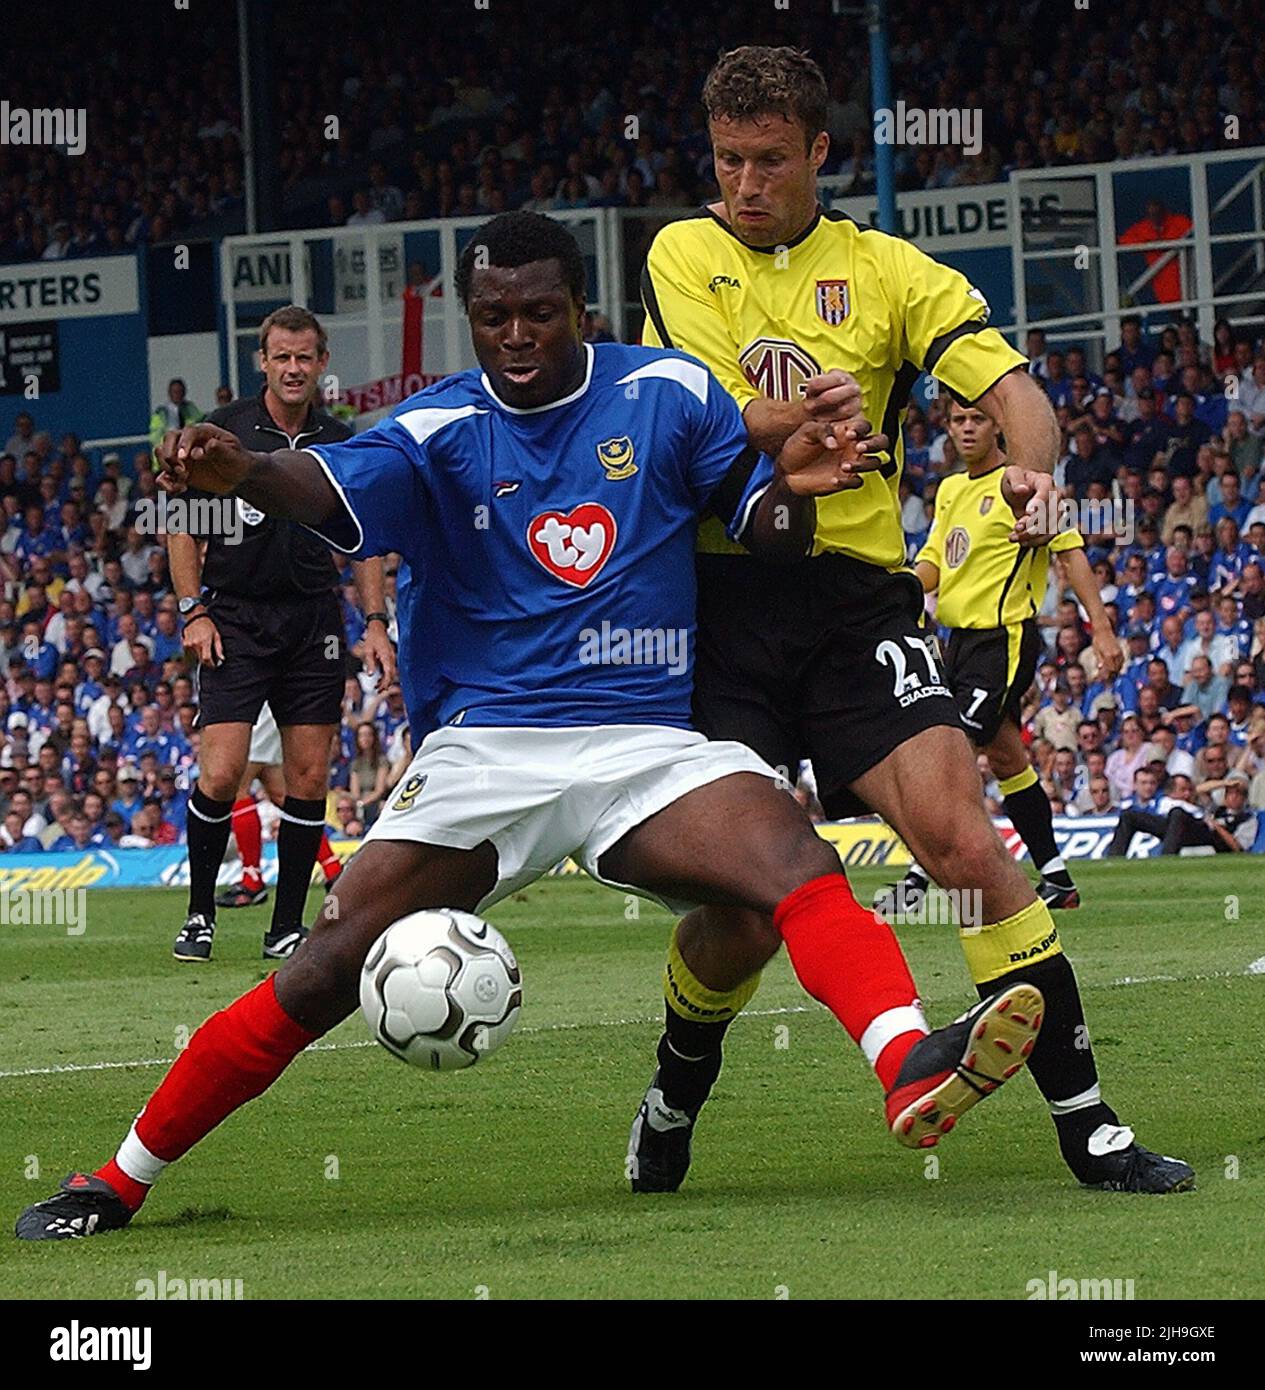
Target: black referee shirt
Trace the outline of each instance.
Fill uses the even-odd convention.
[[[307,597],[329,592],[338,586],[338,573],[328,546],[299,524],[267,517],[238,497],[237,505],[242,524],[240,544],[226,544],[223,535],[206,535],[207,548],[201,577],[207,589],[251,599]],[[276,423],[266,409],[263,390],[258,396],[238,400],[209,414],[208,422],[229,430],[252,452],[269,452],[343,441],[353,434],[348,426],[328,413],[312,408],[300,432],[292,438]],[[190,495],[209,495],[190,489]]]

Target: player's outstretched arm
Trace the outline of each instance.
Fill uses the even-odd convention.
[[[1007,456],[1011,461],[1003,474],[1002,493],[1017,518],[1011,539],[1022,545],[1039,545],[1048,542],[1056,530],[1057,494],[1051,475],[1058,458],[1060,436],[1057,421],[1044,389],[1027,373],[1017,368],[1004,376],[978,401],[979,407],[996,419],[1005,436]]]
[[[236,494],[270,516],[316,526],[333,515],[339,504],[335,491],[315,458],[304,452],[285,450],[272,453],[255,453],[244,448],[234,434],[215,425],[202,423],[167,432],[156,452],[160,466],[158,485],[168,492],[178,493],[191,486],[216,494]]]
[[[1113,630],[1084,548],[1075,548],[1061,553],[1057,558],[1062,562],[1069,582],[1078,600],[1087,613],[1091,626],[1092,646],[1099,663],[1100,679],[1113,679],[1124,666],[1124,653],[1118,638]]]
[[[939,568],[928,560],[918,559],[915,564],[914,569],[922,585],[924,593],[932,593],[937,591],[939,586]]]

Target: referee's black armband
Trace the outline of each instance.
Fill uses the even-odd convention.
[[[728,528],[737,515],[743,496],[761,456],[759,451],[748,445],[739,454],[715,490],[710,500],[710,509]]]

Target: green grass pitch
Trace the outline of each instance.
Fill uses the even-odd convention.
[[[885,1133],[878,1085],[830,1016],[802,995],[783,957],[770,968],[749,1013],[730,1030],[726,1068],[696,1137],[694,1169],[678,1195],[633,1198],[623,1176],[628,1125],[650,1072],[662,1005],[659,980],[670,918],[644,903],[632,921],[624,899],[581,878],[546,880],[488,914],[508,934],[523,964],[526,1002],[518,1032],[499,1053],[470,1071],[439,1076],[410,1070],[370,1043],[359,1014],[296,1062],[276,1086],[169,1171],[131,1230],[86,1241],[26,1246],[0,1233],[0,1298],[135,1298],[139,1279],[240,1279],[245,1298],[453,1297],[1025,1298],[1031,1278],[1133,1278],[1137,1298],[1258,1298],[1265,1294],[1265,1254],[1258,1217],[1265,1206],[1265,1118],[1260,1105],[1265,973],[1263,862],[1220,858],[1077,866],[1086,907],[1059,916],[1066,946],[1079,969],[1106,1094],[1146,1145],[1188,1158],[1200,1174],[1197,1193],[1158,1199],[1086,1193],[1068,1177],[1033,1083],[1021,1077],[978,1110],[932,1156],[903,1150]],[[95,1166],[109,1155],[188,1031],[265,975],[258,948],[268,909],[223,913],[212,964],[178,965],[168,953],[184,907],[179,893],[157,890],[93,895],[83,936],[28,925],[0,927],[0,1203],[6,1223],[74,1166]],[[952,928],[920,925],[900,932],[934,1024],[952,1019],[973,997]],[[871,894],[885,875],[872,869],[855,875],[861,895]]]

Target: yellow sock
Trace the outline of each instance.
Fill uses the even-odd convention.
[[[1057,929],[1049,909],[1041,900],[1037,899],[1017,913],[999,922],[978,927],[959,928],[960,941],[974,982],[980,986],[1008,974],[1027,963],[1047,959],[1063,952]]]
[[[734,1018],[757,992],[761,976],[759,971],[732,990],[719,991],[708,988],[699,981],[684,961],[679,948],[678,927],[674,927],[669,947],[664,976],[664,990],[667,1003],[673,1011],[682,1017],[697,1022],[718,1022]]]
[[[998,785],[1003,797],[1012,795],[1036,784],[1039,780],[1035,769],[1031,766],[1012,777],[999,780]]]

